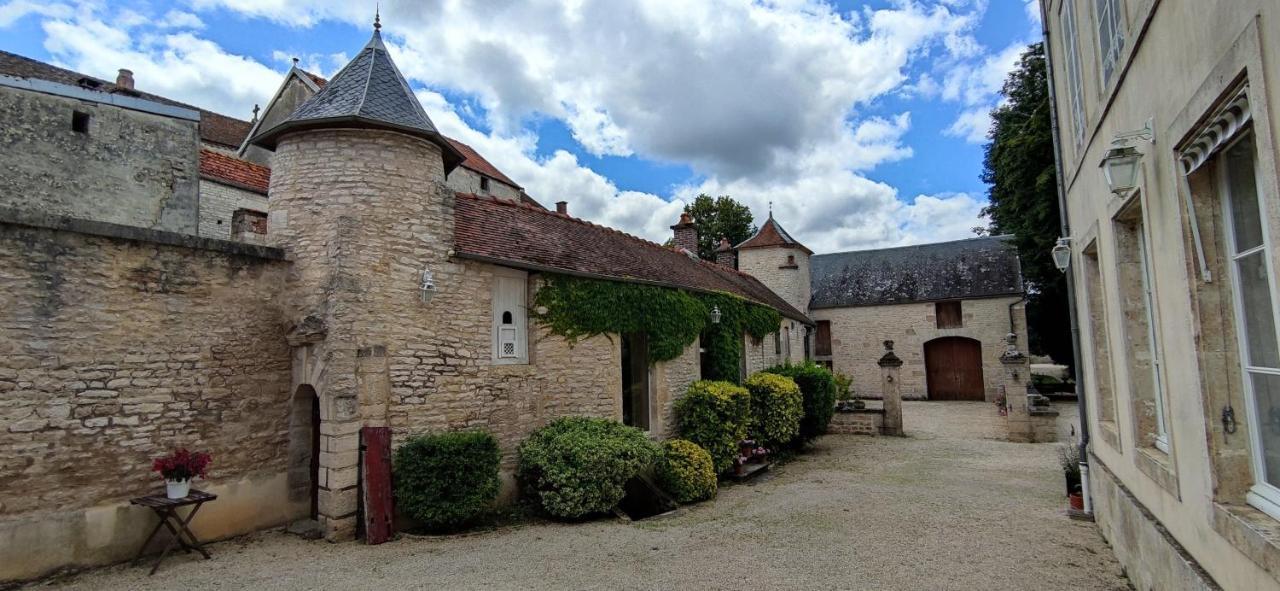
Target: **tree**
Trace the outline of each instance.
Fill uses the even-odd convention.
[[[1066,277],[1054,266],[1050,252],[1061,232],[1046,65],[1043,44],[1030,45],[1005,81],[1002,92],[1006,100],[991,113],[993,124],[986,147],[982,180],[989,185],[989,205],[982,211],[990,220],[989,234],[1011,234],[1019,252],[1024,280],[1028,293],[1027,316],[1031,351],[1051,356],[1060,363],[1073,364],[1069,317],[1066,311]]]
[[[735,245],[745,240],[755,233],[757,228],[753,223],[753,217],[749,208],[728,196],[711,197],[701,193],[693,202],[685,206],[684,211],[691,215],[699,236],[698,255],[705,260],[715,260],[715,251],[722,236],[727,238],[731,244]]]

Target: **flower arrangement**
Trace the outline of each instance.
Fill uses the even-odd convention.
[[[169,455],[157,458],[153,461],[153,471],[160,473],[166,481],[188,481],[195,477],[204,477],[212,458],[208,453],[200,452],[191,452],[184,448],[179,448]]]

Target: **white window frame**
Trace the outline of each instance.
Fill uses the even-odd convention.
[[[1139,219],[1138,238],[1139,260],[1141,267],[1142,288],[1145,307],[1149,345],[1153,373],[1152,390],[1156,419],[1155,424],[1156,430],[1154,440],[1155,447],[1164,453],[1169,454],[1169,435],[1165,415],[1164,392],[1162,377],[1162,361],[1157,333],[1153,281],[1145,221]]]
[[[1099,57],[1100,78],[1104,88],[1119,65],[1119,58],[1125,46],[1125,38],[1123,6],[1121,0],[1094,0]],[[1104,25],[1110,29],[1110,36],[1106,35],[1104,31]]]
[[[1254,138],[1253,131],[1247,131],[1218,151],[1218,185],[1222,209],[1225,244],[1232,289],[1232,303],[1236,328],[1237,343],[1248,425],[1255,427],[1261,425],[1251,377],[1253,373],[1280,375],[1280,369],[1249,365],[1248,337],[1241,298],[1242,293],[1237,261],[1262,251],[1271,295],[1273,325],[1280,333],[1280,307],[1277,302],[1277,285],[1266,205],[1263,201],[1265,194],[1259,179],[1257,144],[1255,139],[1253,154],[1255,163],[1254,178],[1262,236],[1262,244],[1241,253],[1235,252],[1235,231],[1232,213],[1229,178],[1230,172],[1225,154],[1239,143]],[[1280,489],[1266,481],[1264,476],[1266,467],[1261,436],[1257,428],[1250,428],[1250,454],[1255,480],[1246,498],[1248,503],[1276,519],[1280,519]],[[1277,342],[1280,343],[1280,334],[1276,334]]]
[[[1075,19],[1074,4],[1071,0],[1063,3],[1059,16],[1062,32],[1064,53],[1066,54],[1065,65],[1068,90],[1068,98],[1072,120],[1075,144],[1077,148],[1082,144],[1085,133],[1085,121],[1083,99],[1083,82],[1081,73],[1080,56],[1078,49],[1078,32]]]
[[[492,362],[497,365],[528,364],[528,323],[527,316],[528,278],[526,272],[514,269],[499,268],[493,273],[491,308],[491,340]],[[503,337],[514,331],[515,355],[502,355]],[[509,325],[503,325],[503,312],[511,312],[513,322]]]

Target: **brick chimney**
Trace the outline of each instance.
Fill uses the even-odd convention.
[[[567,201],[559,201],[555,203],[556,207],[556,213],[567,215]]]
[[[118,70],[118,75],[115,83],[117,87],[124,88],[130,90],[134,90],[135,85],[132,70],[122,68]]]
[[[716,257],[715,262],[720,265],[732,268],[736,268],[736,258],[732,247],[726,238],[722,237],[716,251]]]
[[[671,227],[673,231],[673,244],[676,248],[685,250],[695,257],[697,257],[698,251],[698,233],[691,216],[686,212],[681,214],[679,222]]]

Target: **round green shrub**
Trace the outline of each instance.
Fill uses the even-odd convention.
[[[712,498],[717,493],[717,476],[711,456],[708,452],[693,442],[681,439],[672,439],[663,443],[663,459],[657,464],[656,475],[660,486],[666,491],[679,503],[693,503]]]
[[[431,530],[453,530],[463,526],[490,506],[500,489],[499,471],[500,453],[497,441],[487,432],[467,431],[412,437],[398,448],[394,457],[394,494],[398,508]]]
[[[660,458],[661,449],[641,431],[609,419],[582,417],[567,417],[558,419],[531,434],[519,447],[518,475],[526,493],[533,495],[548,514],[561,519],[576,519],[611,510],[624,496],[626,482]]]
[[[801,422],[799,436],[796,442],[801,443],[810,441],[821,435],[826,433],[828,425],[833,415],[836,392],[836,384],[833,372],[810,361],[803,364],[775,366],[764,371],[792,378],[798,385],[803,396],[804,416]]]
[[[717,474],[730,470],[739,450],[738,445],[747,435],[751,414],[750,394],[745,388],[726,382],[697,381],[690,385],[685,395],[676,402],[675,407],[680,434],[686,439],[700,446],[710,454]]]
[[[791,443],[799,434],[801,420],[804,415],[803,399],[799,386],[790,378],[776,374],[760,372],[749,377],[743,384],[750,393],[752,412],[748,432],[751,438],[756,440],[758,444],[772,450]]]

